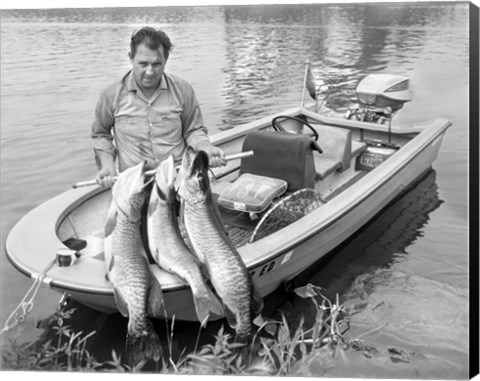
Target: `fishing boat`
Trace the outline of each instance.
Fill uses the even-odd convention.
[[[355,92],[357,104],[341,110],[329,106],[334,105],[331,88],[320,103],[318,87],[313,92],[308,78],[312,75],[307,64],[304,87],[315,98],[315,103],[302,101],[298,106],[219,133],[210,137],[213,143],[224,150],[227,155],[253,151],[253,156],[229,160],[226,166],[212,169],[211,187],[226,232],[240,254],[261,294],[266,296],[307,269],[346,240],[401,194],[427,174],[437,156],[445,133],[452,122],[442,117],[409,125],[396,122],[395,115],[409,99],[408,77],[377,74],[366,76],[358,85]],[[87,182],[56,196],[32,210],[13,227],[6,240],[6,252],[9,260],[17,270],[80,303],[102,312],[113,313],[117,311],[112,286],[107,279],[103,253],[103,234],[108,206],[111,200],[111,191]],[[162,286],[165,303],[165,317],[188,321],[197,321],[190,288],[183,281],[152,263],[151,270]]]

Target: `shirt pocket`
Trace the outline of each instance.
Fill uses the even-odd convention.
[[[126,116],[120,116],[115,119],[115,132],[120,136],[127,137],[137,141],[148,138],[149,130],[148,122],[142,118]]]
[[[170,111],[162,113],[156,121],[152,122],[151,132],[154,143],[159,144],[165,144],[174,146],[180,144],[183,139],[181,116],[181,109],[175,109]]]

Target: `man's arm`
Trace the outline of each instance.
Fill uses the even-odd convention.
[[[91,136],[94,149],[95,159],[98,170],[96,177],[97,182],[101,185],[107,187],[112,186],[115,181],[111,178],[116,176],[116,169],[115,162],[116,152],[113,140],[112,129],[114,125],[113,104],[112,96],[108,91],[104,91],[100,97],[95,110],[95,118],[92,127]]]
[[[208,131],[204,124],[200,108],[194,92],[193,88],[189,85],[185,93],[185,100],[184,111],[182,115],[183,136],[187,144],[192,147],[196,151],[202,151],[206,152],[209,158],[209,163],[211,167],[217,167],[226,164],[224,151],[213,145],[208,138]]]

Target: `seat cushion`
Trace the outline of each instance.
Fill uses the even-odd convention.
[[[243,151],[255,151],[252,157],[243,158],[241,162],[241,173],[247,173],[279,179],[285,180],[288,185],[288,191],[293,191],[304,188],[314,188],[315,184],[315,171],[313,159],[313,150],[316,149],[316,145],[312,138],[306,135],[299,135],[286,132],[264,131],[253,131],[248,133],[244,141],[243,147]]]
[[[222,190],[218,198],[218,205],[225,208],[247,212],[252,212],[256,213],[264,211],[270,204],[274,198],[279,196],[285,192],[287,188],[287,182],[283,180],[274,178],[244,173],[238,179],[231,183]]]

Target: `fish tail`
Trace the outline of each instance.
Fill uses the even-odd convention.
[[[223,305],[218,298],[209,288],[205,286],[205,289],[201,291],[196,290],[192,290],[196,312],[200,322],[203,322],[209,316],[213,318],[218,317],[223,317],[224,313]]]
[[[150,360],[159,361],[163,353],[159,337],[150,322],[143,332],[127,333],[126,344],[127,359],[130,365],[134,366],[135,365],[142,361]]]

